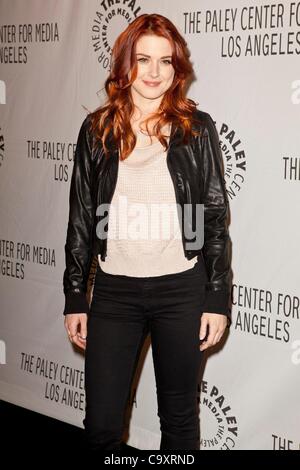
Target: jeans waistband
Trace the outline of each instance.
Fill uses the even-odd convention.
[[[190,276],[201,275],[203,278],[203,282],[207,282],[207,276],[205,267],[202,261],[198,259],[193,267],[187,270],[175,273],[166,274],[158,276],[144,277],[137,277],[118,274],[113,274],[103,271],[99,263],[98,262],[96,275],[99,276],[109,277],[113,279],[128,280],[141,280],[139,281],[148,280],[171,280],[179,278],[185,278]]]

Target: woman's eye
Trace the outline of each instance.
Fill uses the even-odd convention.
[[[143,63],[147,62],[148,60],[148,58],[138,58],[137,61]],[[167,65],[169,65],[173,62],[172,61],[168,59],[164,59],[166,60],[163,60],[163,63]]]

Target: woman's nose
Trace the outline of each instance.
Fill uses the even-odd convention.
[[[150,75],[153,77],[157,77],[159,74],[159,63],[157,62],[158,63],[153,62],[152,64],[151,62],[150,69]]]

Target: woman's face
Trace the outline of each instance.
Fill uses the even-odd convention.
[[[154,35],[142,35],[136,43],[136,58],[138,66],[137,72],[137,76],[131,87],[132,95],[135,102],[147,100],[156,100],[164,95],[172,84],[175,73],[172,63],[172,50],[170,42],[166,38]]]

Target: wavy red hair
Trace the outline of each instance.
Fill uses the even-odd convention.
[[[90,113],[92,130],[102,143],[105,155],[109,157],[106,141],[111,129],[122,160],[128,157],[136,145],[136,138],[131,126],[130,120],[134,110],[134,103],[130,92],[130,88],[137,75],[137,63],[135,51],[138,39],[143,35],[153,34],[169,39],[172,49],[172,62],[175,72],[172,84],[164,95],[156,114],[144,120],[146,127],[150,120],[154,120],[153,133],[167,150],[168,144],[161,131],[166,124],[175,124],[175,132],[178,126],[182,128],[183,134],[183,140],[185,144],[192,135],[200,135],[192,127],[192,123],[195,118],[192,113],[196,110],[197,103],[185,96],[185,90],[188,80],[193,76],[193,69],[190,60],[186,42],[172,22],[164,16],[157,14],[143,14],[135,19],[117,38],[113,47],[111,58],[111,71],[104,84],[107,97],[105,104]]]

